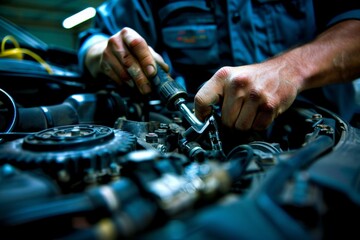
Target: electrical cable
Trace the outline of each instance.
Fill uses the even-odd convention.
[[[19,44],[16,39],[12,36],[8,35],[3,38],[3,39],[1,43],[1,47],[0,58],[5,58],[7,57],[16,59],[21,60],[23,60],[23,54],[25,54],[31,57],[35,60],[42,65],[49,74],[53,74],[53,71],[49,64],[37,54],[30,50],[29,49],[21,48]],[[11,41],[14,46],[14,48],[9,49],[5,49],[5,45],[7,41]]]

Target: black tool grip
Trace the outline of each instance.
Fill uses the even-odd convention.
[[[165,72],[159,64],[157,64],[157,73],[155,77],[151,79],[152,88],[156,91],[160,98],[166,105],[168,109],[172,111],[176,110],[176,101],[180,98],[186,99],[188,96],[187,92],[183,89],[183,87],[174,80],[169,74]]]

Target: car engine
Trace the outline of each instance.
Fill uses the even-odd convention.
[[[242,132],[228,129],[221,125],[219,112],[216,108],[205,123],[198,122],[191,114],[192,104],[187,99],[186,92],[164,76],[160,76],[155,84],[167,86],[149,98],[141,97],[135,93],[125,94],[110,83],[91,83],[69,70],[60,69],[52,76],[37,70],[29,73],[28,68],[34,69],[32,63],[12,60],[0,60],[17,67],[1,71],[0,110],[0,239],[16,239],[27,236],[39,239],[262,239],[335,239],[357,236],[356,219],[360,212],[359,178],[360,166],[360,131],[328,110],[299,99],[266,130]]]
[[[9,239],[27,234],[41,238],[145,238],[224,238],[229,239],[245,237],[302,238],[326,239],[354,232],[351,214],[355,217],[359,209],[357,185],[358,174],[359,132],[329,111],[298,100],[288,111],[278,118],[268,130],[263,132],[234,132],[222,128],[215,112],[210,118],[209,123],[201,133],[196,132],[178,112],[157,113],[160,103],[148,107],[149,113],[141,112],[142,106],[137,106],[114,92],[102,92],[70,95],[62,104],[28,108],[17,107],[10,95],[2,91],[2,113],[4,131],[1,135],[0,155],[1,229],[2,235]],[[112,125],[106,119],[116,119]],[[101,118],[105,109],[107,114]]]

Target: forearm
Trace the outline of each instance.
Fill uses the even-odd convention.
[[[312,88],[319,87],[334,83],[339,83],[354,80],[360,76],[360,20],[348,20],[339,23],[330,28],[317,37],[314,41],[302,46],[291,50],[269,61],[278,61],[282,62],[287,70],[297,75],[293,80],[298,87],[298,92]],[[289,73],[285,75],[294,75]]]

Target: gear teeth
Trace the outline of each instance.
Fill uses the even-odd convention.
[[[90,172],[99,172],[107,171],[114,163],[119,164],[122,156],[136,149],[137,138],[133,134],[120,130],[102,126],[90,125],[73,125],[60,128],[49,129],[24,138],[5,143],[0,146],[0,165],[8,163],[22,170],[28,170],[39,169],[57,179],[61,176],[64,180],[68,177],[78,179],[85,176]],[[63,133],[70,132],[75,126],[87,133],[95,134],[93,136],[75,137],[67,136],[62,138],[61,141],[52,135],[53,139],[49,138],[45,140],[40,138],[48,133],[53,134],[60,130]],[[34,140],[37,136],[39,139]]]

